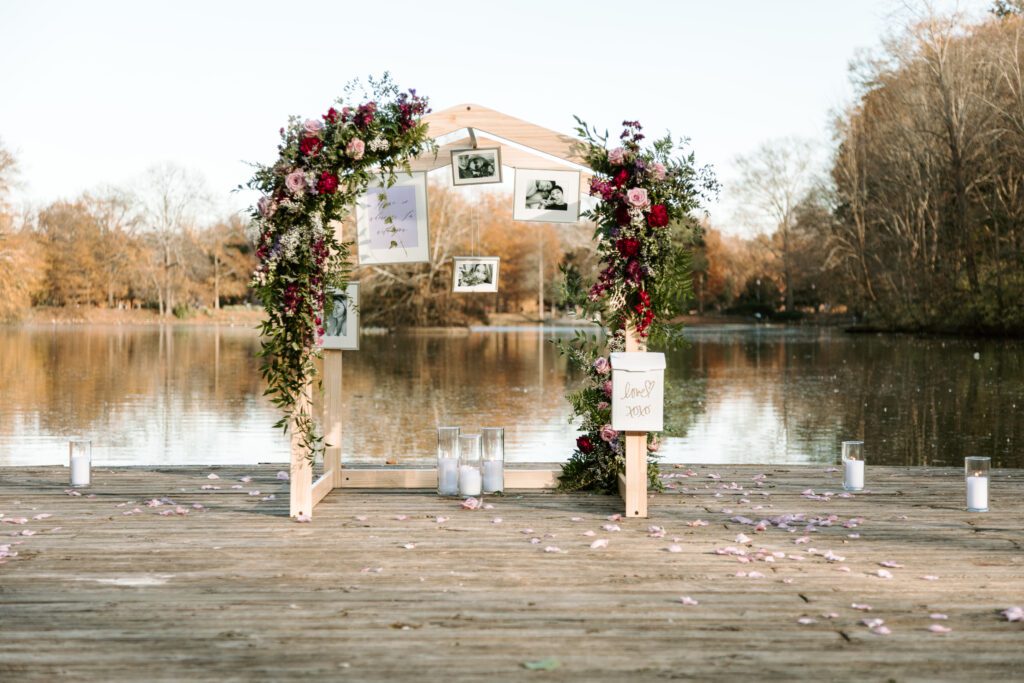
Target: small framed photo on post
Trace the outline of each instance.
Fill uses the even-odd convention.
[[[356,215],[358,258],[360,265],[377,264],[429,262],[427,192],[427,181],[425,173],[398,174],[396,181],[391,187],[385,188],[379,185],[372,185],[356,200]]]
[[[327,294],[330,301],[330,309],[328,313],[325,309],[324,333],[322,345],[324,349],[342,350],[359,350],[359,282],[349,282],[345,290],[337,289],[330,289]]]
[[[530,221],[564,223],[574,223],[578,221],[580,210],[579,190],[580,184],[580,176],[578,171],[517,169],[515,175],[513,219],[520,221]]]
[[[500,147],[492,148],[464,149],[452,151],[452,164],[453,182],[454,186],[498,183],[502,182]]]
[[[465,256],[463,257],[454,257],[453,282],[453,292],[459,293],[482,292],[497,292],[500,257],[475,257]]]

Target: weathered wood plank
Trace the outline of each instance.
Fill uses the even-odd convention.
[[[534,491],[484,498],[494,509],[470,511],[428,492],[344,490],[325,497],[311,525],[289,521],[288,484],[275,478],[279,465],[258,467],[94,469],[94,485],[80,497],[65,495],[67,468],[0,468],[0,542],[19,554],[0,563],[0,680],[290,680],[305,676],[357,681],[507,680],[530,676],[559,681],[795,679],[884,680],[1013,680],[1024,662],[1024,624],[1005,622],[998,610],[1022,603],[1024,471],[996,471],[992,484],[992,513],[964,512],[963,476],[959,470],[871,468],[868,493],[811,501],[803,490],[840,492],[838,476],[819,467],[701,467],[665,470],[670,490],[650,497],[650,520],[606,519],[622,509],[618,497]],[[838,518],[833,526],[759,531],[731,520],[738,515],[755,520],[789,513]],[[745,563],[714,551],[728,546],[783,552],[787,557]],[[555,672],[529,674],[521,664],[548,656],[560,661]],[[879,637],[858,622],[865,617],[883,618],[893,634]],[[949,635],[928,633],[933,612],[948,614]],[[897,561],[891,580],[876,576],[884,561]],[[165,497],[176,503],[146,508],[145,501]],[[610,540],[607,549],[589,549],[598,537]],[[873,605],[870,614],[850,608],[854,602]],[[679,604],[682,594],[699,600],[697,607]],[[664,527],[664,537],[650,537],[649,525]],[[845,560],[828,563],[821,554],[829,550]],[[736,577],[738,571],[763,573],[765,578]],[[188,514],[159,515],[180,505]],[[855,529],[841,526],[852,518],[863,518]]]

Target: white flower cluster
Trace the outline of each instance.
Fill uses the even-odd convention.
[[[300,230],[294,228],[283,234],[280,240],[281,252],[281,259],[287,262],[292,262],[294,258],[301,241],[301,237]]]
[[[390,147],[390,143],[386,139],[381,136],[378,136],[369,142],[369,149],[374,152],[378,152],[387,151]]]

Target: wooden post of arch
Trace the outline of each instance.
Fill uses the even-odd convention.
[[[648,517],[647,498],[648,489],[647,472],[647,432],[626,431],[625,436],[625,474],[618,477],[619,493],[625,503],[625,517]],[[627,324],[625,352],[646,352],[646,343],[639,337],[633,324]]]
[[[309,384],[300,397],[301,406],[307,410],[320,413],[325,440],[329,447],[324,451],[323,474],[313,481],[313,469],[306,456],[306,451],[300,446],[298,434],[293,426],[291,439],[290,516],[295,517],[302,515],[312,517],[313,508],[331,491],[342,483],[341,455],[342,419],[342,350],[324,349],[323,360],[319,365],[323,389],[322,400],[314,400],[313,387]]]

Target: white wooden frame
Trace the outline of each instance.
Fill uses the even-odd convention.
[[[293,428],[291,446],[290,515],[311,515],[315,506],[334,488],[373,488],[436,489],[436,469],[363,468],[343,470],[341,462],[342,412],[342,351],[324,349],[322,365],[323,393],[315,397],[310,386],[300,398],[300,409],[322,413],[326,441],[331,445],[324,454],[324,474],[313,482],[312,470]],[[442,146],[437,154],[420,157],[412,161],[410,170],[424,172],[451,165],[451,150],[477,146],[474,129],[513,142],[518,146],[500,145],[503,164],[516,168],[536,168],[539,159],[554,158],[582,169],[580,180],[581,186],[589,182],[590,177],[581,158],[576,155],[574,138],[474,104],[461,104],[423,117],[435,139],[466,129],[469,137]],[[619,492],[624,502],[624,512],[626,517],[648,517],[646,432],[626,432],[626,472],[619,477]],[[508,469],[504,475],[507,489],[548,489],[557,487],[559,470],[538,469],[530,470]],[[645,352],[645,345],[633,328],[627,328],[626,352]]]

